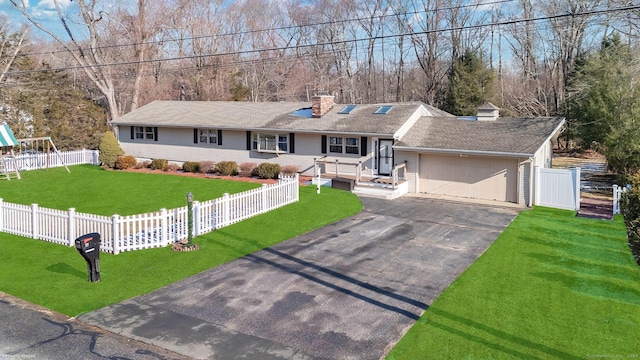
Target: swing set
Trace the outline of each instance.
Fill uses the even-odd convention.
[[[0,126],[0,146],[1,150],[0,163],[0,175],[4,174],[8,181],[12,178],[21,179],[20,170],[26,170],[46,168],[48,170],[51,164],[51,156],[52,150],[57,156],[60,162],[70,174],[70,171],[50,137],[41,137],[35,138],[17,139],[6,122]],[[9,163],[12,163],[10,167]]]
[[[39,137],[37,138],[32,138],[18,139],[19,144],[17,151],[18,161],[21,169],[32,169],[44,168],[48,170],[51,164],[51,160],[52,150],[66,170],[70,173],[70,171],[52,140],[51,137]]]

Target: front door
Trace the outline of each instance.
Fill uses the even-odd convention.
[[[379,141],[378,158],[378,175],[384,175],[388,176],[391,174],[393,167],[393,149],[392,151],[393,140],[387,139],[382,139]]]

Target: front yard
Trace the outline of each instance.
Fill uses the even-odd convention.
[[[363,208],[356,195],[324,187],[318,196],[315,187],[300,187],[300,202],[287,206],[196,238],[194,242],[200,245],[200,251],[181,253],[172,252],[169,248],[159,248],[123,253],[117,255],[101,254],[101,283],[88,283],[85,261],[74,248],[16,236],[0,232],[0,290],[67,315],[73,316],[149,292],[179,280],[359,212]],[[116,213],[130,214],[157,210],[162,207],[184,206],[186,192],[192,191],[197,200],[207,200],[227,192],[232,193],[260,185],[219,180],[186,178],[168,175],[141,174],[104,171],[92,166],[80,166],[71,168],[72,174],[57,170],[23,172],[23,179],[0,182],[0,196],[7,201],[27,204],[35,202],[44,207],[63,209],[74,207],[79,211],[108,215]]]
[[[626,241],[625,225],[619,216],[613,221],[594,220],[575,217],[573,212],[543,208],[522,212],[486,252],[448,288],[434,302],[388,355],[388,359],[537,359],[640,358],[640,268],[634,261]]]

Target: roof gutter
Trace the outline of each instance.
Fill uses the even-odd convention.
[[[528,153],[499,152],[489,151],[470,150],[454,149],[425,148],[421,147],[394,146],[393,147],[394,150],[404,150],[415,151],[425,153],[443,154],[454,155],[465,155],[488,156],[499,157],[522,158],[529,158],[535,155],[534,154]]]
[[[174,128],[186,128],[190,129],[197,128],[212,128],[221,130],[242,131],[252,131],[261,132],[259,131],[282,133],[286,132],[318,134],[333,134],[337,135],[352,134],[359,136],[382,137],[389,138],[393,138],[394,134],[390,133],[370,133],[353,131],[321,130],[290,129],[276,128],[248,128],[250,127],[243,128],[205,125],[177,125],[153,124],[144,124],[146,125],[129,123],[116,123],[110,122],[110,124],[117,126],[148,126]]]

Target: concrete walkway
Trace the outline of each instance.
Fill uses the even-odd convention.
[[[151,293],[80,316],[81,321],[195,358],[242,359],[380,359],[395,344],[438,295],[486,249],[521,209],[420,198],[407,197],[392,201],[362,198],[365,209],[358,215],[202,273]]]

